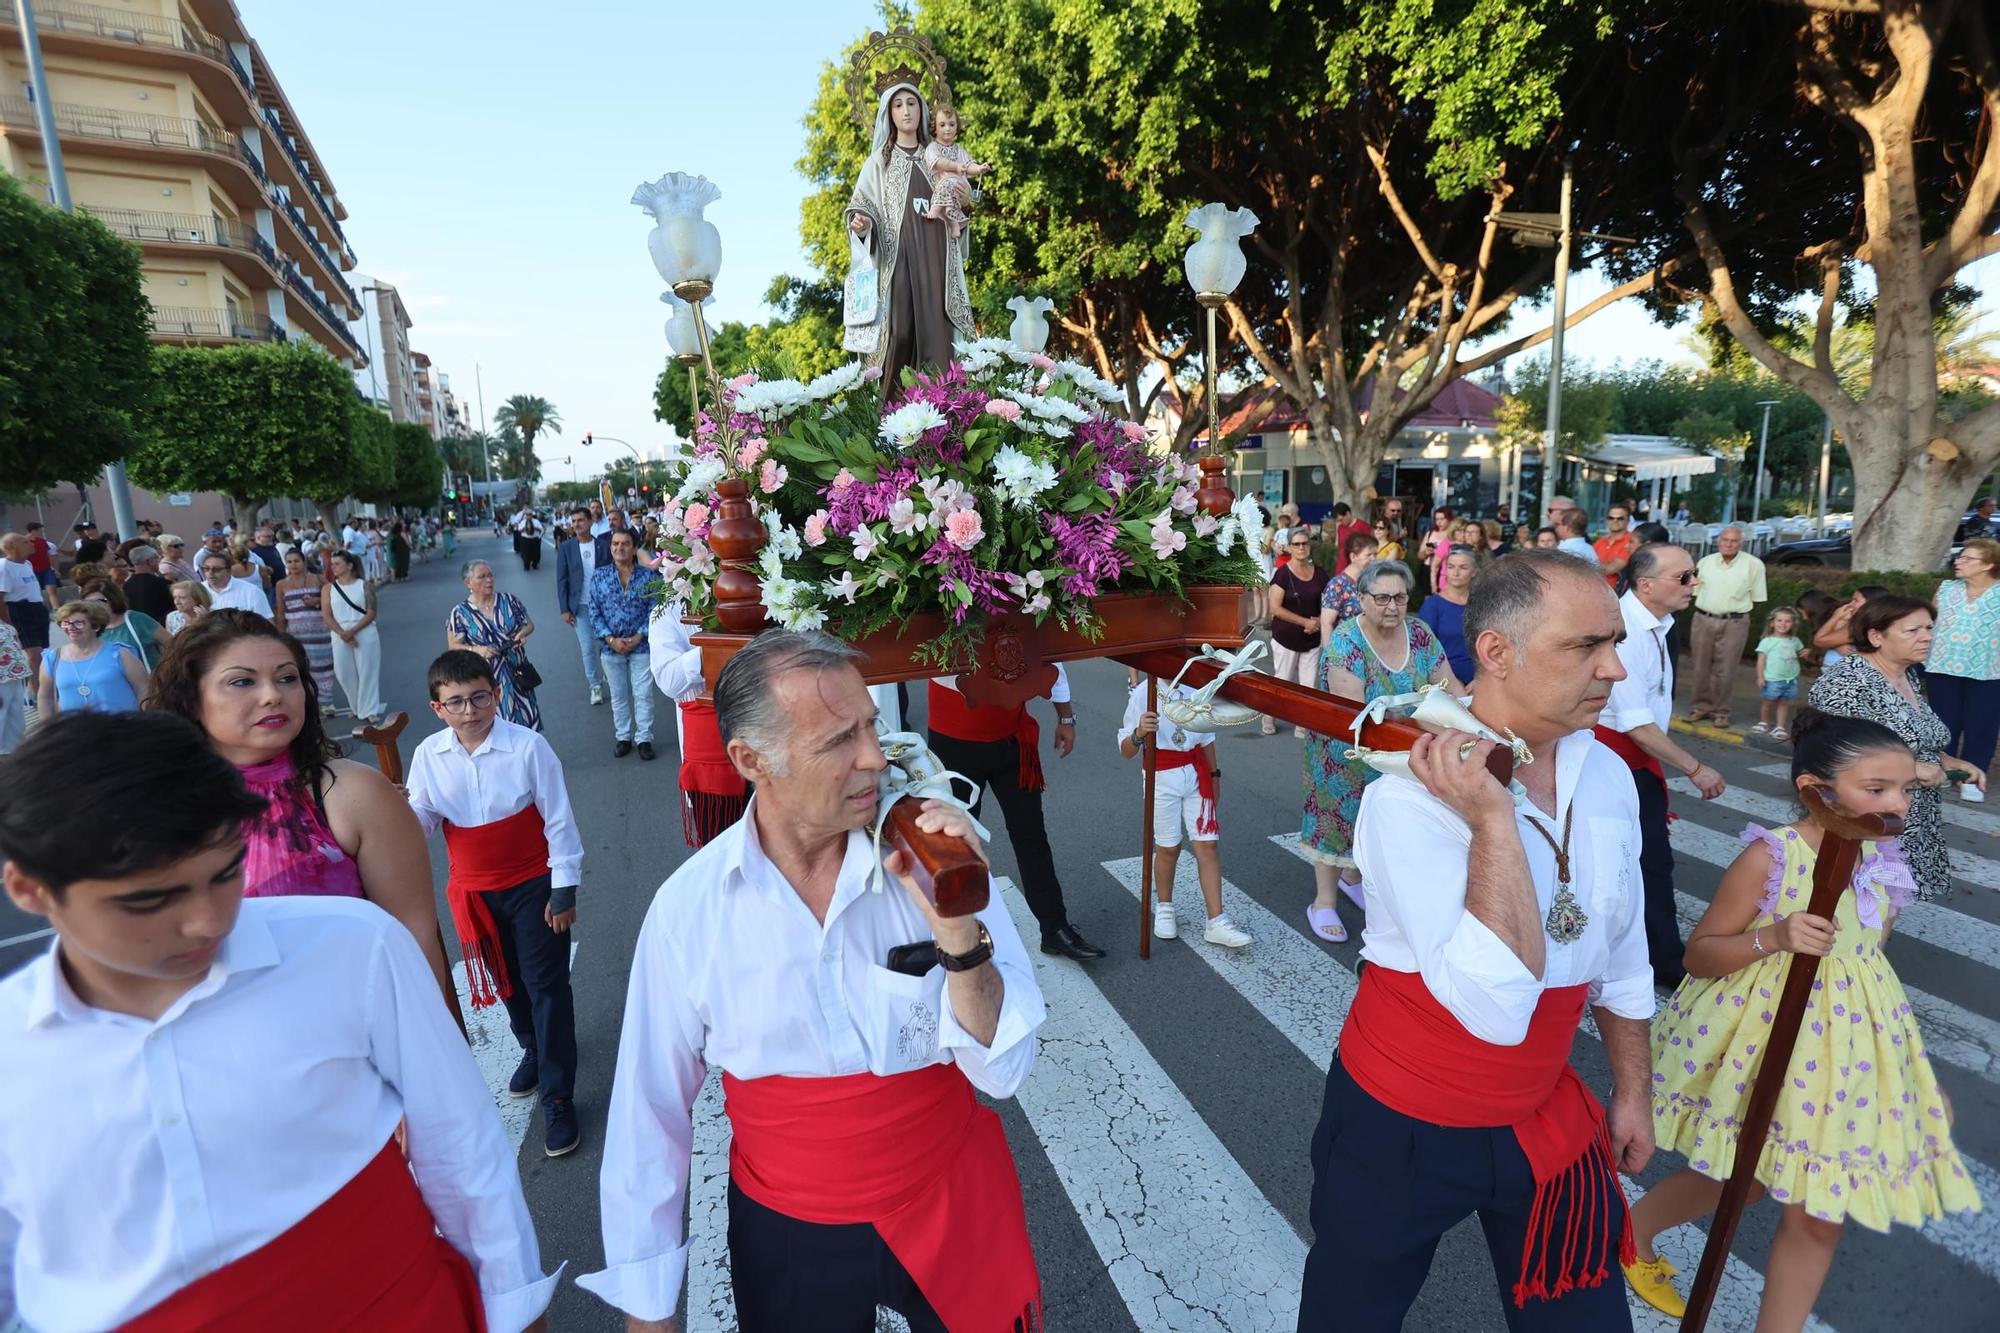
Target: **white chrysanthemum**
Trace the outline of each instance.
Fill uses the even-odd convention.
[[[827,616],[824,610],[817,606],[795,605],[778,617],[781,624],[785,629],[801,632],[811,631],[821,629],[827,621]]]
[[[992,468],[995,479],[1004,492],[1009,503],[1022,508],[1034,508],[1038,497],[1057,484],[1057,472],[1052,464],[1029,455],[1010,445],[1003,445],[993,459]]]
[[[738,391],[731,405],[734,411],[745,414],[753,414],[768,422],[790,415],[809,402],[807,387],[798,381],[790,379],[763,380]]]
[[[767,544],[760,555],[758,565],[760,573],[765,580],[775,580],[781,578],[783,573],[782,555],[775,544]]]
[[[822,401],[848,391],[860,383],[865,368],[862,362],[856,361],[839,367],[812,380],[805,388],[806,397],[811,401]]]
[[[804,548],[802,536],[797,529],[787,526],[780,526],[773,534],[771,548],[776,550],[783,559],[797,559],[802,555]]]
[[[881,419],[880,432],[883,439],[897,448],[907,449],[925,432],[948,423],[937,407],[927,402],[912,402]]]
[[[1106,403],[1122,403],[1125,395],[1116,385],[1105,379],[1089,367],[1075,360],[1065,360],[1057,362],[1056,371],[1067,378],[1081,390]]]
[[[1023,409],[1046,422],[1060,422],[1078,424],[1089,420],[1092,414],[1089,410],[1067,399],[1024,392],[1012,389],[1002,390],[1002,395],[1020,405]]]
[[[762,604],[773,617],[781,616],[790,609],[801,591],[801,585],[796,581],[780,576],[768,576],[762,580]]]
[[[1238,525],[1232,519],[1221,522],[1214,534],[1218,553],[1226,557],[1231,553],[1239,533]]]
[[[705,500],[727,473],[721,458],[711,457],[698,460],[691,464],[676,495],[676,499],[684,505],[697,500]]]

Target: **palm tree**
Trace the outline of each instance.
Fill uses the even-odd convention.
[[[562,423],[557,409],[545,399],[537,395],[517,394],[510,397],[500,406],[495,415],[495,424],[504,430],[511,427],[519,432],[523,445],[526,467],[524,471],[539,476],[539,469],[535,462],[534,447],[536,437],[544,431],[554,434],[560,433]]]
[[[491,437],[495,470],[502,476],[529,483],[539,482],[541,475],[539,461],[527,447],[523,433],[508,423],[497,434]]]

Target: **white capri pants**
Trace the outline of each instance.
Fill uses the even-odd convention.
[[[1157,847],[1176,848],[1182,844],[1183,835],[1194,841],[1218,841],[1218,834],[1197,832],[1202,803],[1195,767],[1189,766],[1156,772],[1154,803],[1154,842]],[[1206,758],[1198,758],[1197,763],[1206,763]]]

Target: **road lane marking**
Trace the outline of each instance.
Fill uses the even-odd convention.
[[[1945,821],[1969,830],[2000,837],[2000,815],[1976,809],[1950,796],[1946,796],[1942,802],[1942,810]],[[1768,764],[1751,767],[1750,771],[1760,775],[1779,779],[1789,787],[1792,781],[1790,765],[1786,764]]]
[[[1036,971],[1047,1009],[1035,1068],[1016,1095],[1091,1242],[1140,1329],[1187,1333],[1290,1333],[1295,1329],[1306,1244],[1274,1208],[1080,966],[1037,956]],[[1019,893],[1004,892],[997,876],[994,886],[1027,939],[1038,929]]]
[[[1255,942],[1239,951],[1192,943],[1197,956],[1233,987],[1320,1069],[1327,1069],[1336,1038],[1358,985],[1355,975],[1338,959],[1225,879],[1222,886],[1224,905],[1235,923],[1255,936]],[[1717,1296],[1714,1318],[1717,1328],[1747,1328],[1753,1325],[1762,1290],[1762,1275],[1733,1254],[1726,1261],[1725,1280]],[[1665,1319],[1626,1289],[1636,1333],[1677,1333],[1679,1322]],[[1659,1241],[1699,1257],[1706,1234],[1691,1223],[1662,1234]],[[1175,905],[1202,902],[1194,867],[1184,859],[1177,867]],[[1106,870],[1136,897],[1139,891],[1139,860],[1135,857],[1103,863]],[[1325,998],[1331,1019],[1322,1023],[1299,993]],[[1297,833],[1272,836],[1271,840],[1304,861]],[[1186,940],[1191,917],[1199,922],[1199,912],[1176,910]],[[1621,1174],[1621,1184],[1636,1199],[1644,1189]],[[1814,1333],[1834,1333],[1829,1326],[1815,1319],[1806,1327]],[[1599,1036],[1587,1013],[1584,1024],[1593,1040]],[[1155,947],[1170,948],[1173,942],[1157,941]]]
[[[50,937],[55,933],[54,928],[50,927],[14,936],[0,941],[0,950]]]

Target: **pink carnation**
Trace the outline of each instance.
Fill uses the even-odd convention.
[[[1011,399],[995,398],[987,402],[984,406],[985,412],[1011,422],[1017,422],[1022,414],[1022,407]]]
[[[738,451],[737,460],[739,468],[746,472],[756,467],[766,448],[766,441],[754,438],[745,442]]]
[[[803,526],[803,540],[808,547],[819,547],[825,543],[830,514],[825,510],[820,510],[808,517]]]
[[[1140,443],[1145,441],[1147,437],[1146,427],[1140,423],[1132,421],[1121,422],[1123,432],[1128,440],[1133,443]]]
[[[755,371],[743,373],[729,381],[728,388],[739,391],[758,382],[759,376]]]
[[[1035,353],[1030,358],[1030,365],[1037,369],[1048,371],[1054,370],[1056,363],[1052,358],[1043,353]]]
[[[763,461],[760,473],[759,484],[760,490],[766,494],[774,494],[788,481],[788,470],[774,460],[768,458]]]
[[[984,536],[983,522],[977,510],[970,509],[954,511],[946,517],[944,524],[946,540],[960,549],[969,551],[977,546]]]
[[[699,528],[708,522],[710,514],[709,506],[703,502],[695,501],[687,505],[683,518],[687,528],[691,530]]]
[[[843,490],[856,484],[856,479],[849,469],[842,467],[837,473],[831,484],[830,489],[836,491]]]
[[[879,366],[871,366],[863,372],[862,378],[863,382],[875,382],[881,380],[883,372]]]

